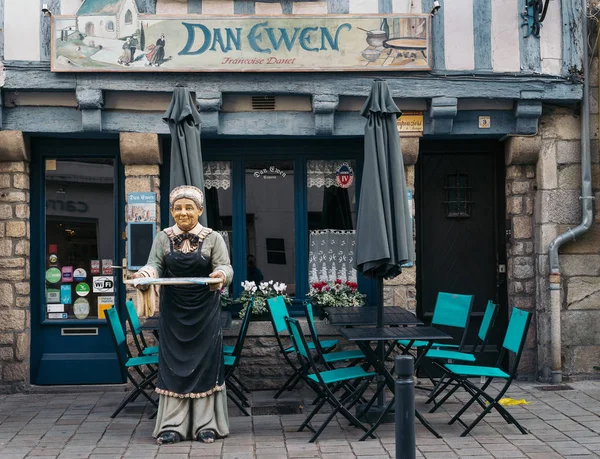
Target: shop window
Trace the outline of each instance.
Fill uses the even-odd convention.
[[[332,282],[337,279],[356,282],[357,274],[354,265],[355,232],[357,211],[356,202],[356,166],[354,161],[346,160],[308,160],[307,165],[307,196],[309,240],[309,251],[308,272],[309,284],[320,281]]]
[[[280,238],[267,238],[266,241],[267,259],[267,263],[272,264],[286,265],[285,246],[285,240]]]
[[[232,232],[232,198],[231,175],[231,163],[228,161],[204,161],[203,166],[205,189],[204,187],[205,195],[204,212],[206,213],[208,226],[222,235],[229,251],[230,259],[233,259]],[[232,293],[232,285],[229,286],[230,293]]]
[[[127,10],[125,14],[124,19],[125,24],[132,24],[133,20],[132,18],[132,14],[131,10]]]
[[[445,190],[446,200],[444,203],[446,206],[446,213],[448,218],[467,218],[471,216],[471,204],[472,206],[471,196],[470,175],[457,172],[456,173],[447,175],[446,178]]]
[[[295,296],[295,264],[296,266],[294,235],[295,230],[294,207],[295,198],[294,191],[294,162],[290,160],[257,160],[246,162],[245,171],[246,238],[247,244],[247,276],[259,273],[265,281],[283,282],[288,285],[287,294]]]
[[[114,304],[114,279],[112,269],[115,246],[115,198],[115,167],[114,160],[105,159],[75,160],[46,160],[45,177],[45,261],[45,316],[46,320],[67,319],[77,319],[82,320],[104,318],[104,309]]]
[[[107,21],[106,26],[106,30],[111,32],[114,31],[114,22],[112,21]]]

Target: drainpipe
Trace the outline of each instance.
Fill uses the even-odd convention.
[[[584,85],[583,90],[583,99],[581,107],[581,159],[582,189],[580,198],[582,207],[582,221],[578,226],[559,235],[550,243],[548,251],[550,269],[549,282],[551,309],[551,348],[552,364],[551,383],[556,384],[562,383],[561,340],[561,276],[560,272],[558,250],[565,243],[573,240],[587,231],[591,226],[593,218],[593,200],[591,178],[590,136],[589,115],[589,78],[587,40],[588,29],[587,24],[587,0],[582,0],[582,40],[584,49],[583,56]]]

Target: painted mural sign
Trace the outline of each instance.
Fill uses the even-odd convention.
[[[260,72],[283,71],[382,71],[430,70],[431,66],[430,16],[421,14],[370,15],[280,16],[173,16],[139,15],[135,0],[84,0],[75,16],[53,16],[52,70],[59,72],[145,71],[190,72],[217,71]]]

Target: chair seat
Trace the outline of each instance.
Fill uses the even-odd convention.
[[[227,355],[229,355],[233,354],[234,350],[235,347],[233,346],[227,345],[223,345],[223,353]]]
[[[154,354],[154,355],[135,357],[129,358],[125,364],[126,367],[131,367],[143,365],[154,365],[158,364],[158,355]]]
[[[478,377],[482,376],[487,377],[508,379],[511,376],[506,373],[498,368],[494,367],[491,367],[472,365],[445,364],[445,368],[458,375],[463,376],[468,376]]]
[[[330,363],[348,360],[353,360],[362,359],[366,358],[363,352],[359,350],[351,350],[347,351],[344,351],[328,353],[323,355],[324,362]]]
[[[333,348],[338,344],[339,340],[335,339],[337,340],[324,340],[320,341],[321,346],[324,350],[328,350]],[[295,346],[291,346],[285,349],[285,353],[295,352]],[[309,342],[308,344],[307,342],[309,350],[314,350],[315,346],[313,342]]]
[[[473,354],[450,350],[436,349],[432,349],[427,352],[426,357],[429,358],[434,359],[457,360],[469,362],[475,362],[476,358]]]
[[[235,364],[236,358],[235,356],[229,355],[225,355],[224,358],[224,362],[225,366],[232,366]]]
[[[358,378],[362,378],[376,375],[376,372],[366,372],[360,367],[356,366],[352,367],[343,368],[321,372],[320,374],[326,384],[332,384],[337,382],[349,380]],[[313,374],[309,374],[307,377],[316,382],[318,382],[317,376]]]
[[[458,349],[460,345],[445,343],[438,343],[434,342],[431,348],[449,348]],[[411,349],[416,348],[421,348],[425,347],[430,343],[427,341],[415,340],[412,345]],[[410,340],[398,340],[397,342],[398,344],[406,347],[410,344]]]
[[[146,356],[159,353],[159,349],[158,346],[151,346],[144,348],[142,353],[145,357]]]

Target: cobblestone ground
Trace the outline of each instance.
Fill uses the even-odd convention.
[[[153,421],[148,418],[153,410],[142,402],[136,402],[113,421],[109,416],[123,396],[122,392],[110,393],[95,392],[89,393],[0,395],[0,458],[61,458],[104,458],[211,458],[234,459],[317,458],[330,459],[395,457],[394,425],[385,423],[378,431],[378,439],[359,442],[360,433],[342,418],[334,420],[315,444],[308,443],[309,432],[296,432],[305,415],[259,415],[244,417],[234,408],[230,409],[231,436],[209,445],[193,442],[184,442],[159,448],[151,437]],[[508,397],[528,400],[529,405],[509,407],[510,412],[529,430],[529,435],[521,435],[514,426],[509,425],[497,414],[489,415],[468,437],[460,438],[461,427],[447,424],[451,414],[458,410],[462,402],[457,398],[451,399],[443,411],[424,415],[442,435],[443,439],[436,439],[418,423],[417,428],[417,457],[434,458],[533,458],[538,459],[600,457],[600,380],[571,383],[574,390],[548,392],[539,390],[539,384],[514,383]],[[311,392],[289,392],[279,403],[284,404],[305,399],[310,408]],[[272,392],[256,392],[252,397],[254,406],[273,405]],[[417,407],[426,414],[423,395],[417,394]],[[467,417],[473,419],[478,410],[474,409]]]

